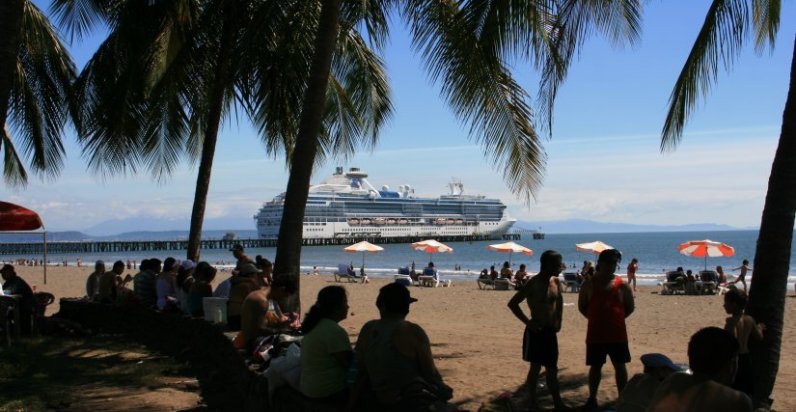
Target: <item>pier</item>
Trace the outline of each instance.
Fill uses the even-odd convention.
[[[47,242],[47,254],[81,254],[119,252],[162,251],[187,250],[188,240],[151,240],[147,241],[65,241]],[[302,244],[306,246],[348,245],[363,240],[378,244],[411,243],[427,239],[430,237],[398,237],[360,236],[358,237],[339,237],[328,239],[304,238]],[[200,249],[205,250],[229,249],[236,244],[241,244],[245,249],[277,247],[277,239],[219,239],[215,240],[201,240]],[[43,244],[38,241],[28,243],[0,243],[0,255],[38,255],[43,253]],[[473,236],[439,236],[434,238],[442,242],[467,242],[492,240],[496,237],[477,235]],[[517,233],[508,233],[497,239],[510,240],[519,240],[521,235]]]

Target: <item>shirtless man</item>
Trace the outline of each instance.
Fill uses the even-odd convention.
[[[661,384],[654,397],[648,411],[655,412],[681,411],[685,412],[698,411],[747,412],[753,411],[751,399],[743,393],[732,389],[728,386],[732,381],[736,371],[736,365],[739,346],[737,340],[727,331],[714,327],[703,328],[692,336],[688,346],[689,365],[693,375],[678,373],[672,375]]]
[[[745,293],[733,288],[724,294],[724,308],[726,312],[730,317],[726,318],[724,330],[730,332],[738,341],[739,345],[737,373],[731,387],[752,396],[754,387],[754,381],[752,375],[752,363],[750,358],[748,345],[751,338],[757,341],[762,340],[765,327],[764,323],[756,323],[755,319],[751,316],[744,314],[744,310],[747,303],[747,298]]]
[[[542,365],[546,370],[546,379],[556,410],[567,409],[561,399],[557,374],[558,349],[557,334],[561,330],[563,309],[563,299],[561,286],[558,276],[563,268],[563,260],[561,254],[556,251],[548,250],[543,253],[540,258],[540,271],[537,275],[530,278],[527,282],[509,301],[508,306],[514,315],[526,325],[523,342],[523,360],[530,362],[530,368],[527,376],[526,387],[530,390],[531,410],[539,409],[538,400],[536,394],[537,384]],[[529,319],[519,305],[524,299],[527,303],[531,314]]]
[[[596,274],[582,283],[579,296],[578,305],[580,313],[588,319],[586,342],[587,349],[586,362],[590,367],[589,374],[589,397],[584,410],[596,410],[598,405],[596,399],[601,379],[601,369],[609,355],[614,368],[617,390],[620,394],[628,380],[626,365],[631,360],[630,356],[625,318],[631,315],[634,310],[634,300],[631,288],[614,274],[621,259],[621,253],[613,248],[601,252],[598,258]]]
[[[247,351],[253,350],[257,337],[268,335],[285,327],[290,324],[291,319],[283,314],[279,308],[278,302],[295,293],[295,289],[292,283],[285,276],[274,280],[269,287],[264,287],[247,294],[241,306],[241,330]]]
[[[747,291],[747,287],[745,279],[747,272],[753,270],[749,266],[749,261],[746,259],[744,259],[741,266],[730,270],[735,271],[741,270],[739,276],[733,281],[728,284],[735,284],[739,282],[743,283],[743,289],[745,293]]]

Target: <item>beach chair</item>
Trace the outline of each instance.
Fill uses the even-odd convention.
[[[495,285],[493,280],[489,277],[481,278],[479,277],[477,280],[477,284],[480,290],[481,289],[486,289],[490,287],[494,290]]]
[[[564,273],[564,290],[565,292],[568,288],[570,292],[575,293],[579,292],[580,282],[576,273],[570,272],[566,272],[568,273]]]
[[[394,282],[397,283],[401,284],[408,287],[409,286],[411,286],[415,283],[409,275],[397,274],[399,275],[394,275]]]
[[[511,288],[511,284],[508,279],[503,278],[499,278],[494,280],[494,287],[493,285],[494,290],[510,290]]]
[[[660,294],[667,295],[682,294],[686,294],[685,283],[685,275],[681,272],[675,271],[671,271],[666,273],[666,281],[659,283],[662,287]]]
[[[711,270],[704,270],[699,272],[700,279],[702,284],[701,290],[702,294],[706,294],[715,295],[718,291],[718,275],[715,271]]]
[[[334,273],[334,278],[336,282],[342,282],[344,278],[349,282],[356,282],[359,277],[350,275],[348,271],[350,267],[349,264],[338,264],[338,268]]]

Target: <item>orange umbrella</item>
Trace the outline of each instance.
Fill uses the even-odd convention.
[[[527,256],[531,256],[534,252],[528,248],[511,241],[503,243],[499,244],[495,244],[487,246],[487,249],[504,253],[509,253],[509,262],[511,262],[511,256],[513,252],[522,253]]]
[[[452,253],[454,249],[442,243],[432,239],[418,242],[412,243],[411,247],[415,250],[423,251],[430,254],[435,253]]]
[[[690,241],[683,243],[678,246],[680,253],[687,256],[700,257],[705,257],[705,270],[707,270],[707,257],[729,257],[735,254],[734,248],[724,243],[706,239],[704,240],[700,240]]]
[[[598,240],[599,241],[595,241],[586,243],[580,243],[575,245],[577,251],[592,253],[598,256],[602,251],[610,249],[614,249],[614,247],[603,242]]]
[[[363,254],[362,267],[364,268],[365,261],[365,257],[366,253],[376,253],[384,250],[384,248],[370,243],[366,241],[359,242],[344,248],[343,251],[350,253],[357,253],[362,252]]]

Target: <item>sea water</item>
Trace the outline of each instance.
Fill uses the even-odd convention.
[[[634,257],[639,260],[638,280],[643,284],[652,285],[663,279],[665,272],[679,267],[696,272],[705,268],[713,269],[720,264],[729,276],[739,273],[729,270],[741,265],[743,258],[753,263],[758,231],[717,231],[712,232],[609,233],[603,234],[547,234],[544,239],[532,239],[529,235],[516,242],[534,250],[533,256],[502,253],[488,250],[486,246],[502,241],[454,242],[446,243],[454,249],[453,253],[431,254],[412,250],[409,244],[383,244],[385,251],[364,255],[364,265],[369,276],[391,276],[397,273],[397,268],[409,266],[414,262],[419,271],[432,260],[442,275],[454,280],[478,276],[479,271],[494,265],[498,270],[503,263],[511,259],[512,267],[516,270],[520,264],[526,264],[528,272],[539,271],[539,257],[543,251],[551,249],[561,252],[570,271],[579,270],[585,260],[596,260],[596,255],[576,251],[575,244],[600,240],[621,251],[623,258],[617,273],[624,274],[627,263]],[[309,246],[301,248],[301,272],[310,273],[315,265],[324,273],[330,273],[337,269],[338,264],[352,264],[356,269],[363,265],[363,253],[343,253],[342,246]],[[89,270],[93,265],[94,260],[103,259],[108,267],[116,260],[133,260],[137,262],[150,257],[164,258],[170,256],[180,259],[184,257],[184,252],[175,250],[150,252],[115,252],[88,254],[52,254],[47,257],[53,263],[66,261],[73,267],[78,257]],[[676,247],[684,241],[709,239],[726,243],[735,248],[735,256],[703,259],[681,255]],[[225,268],[234,264],[234,259],[228,250],[201,250],[202,259]],[[258,254],[273,261],[276,248],[252,248],[244,252],[252,258]],[[796,251],[792,250],[791,257],[789,283],[796,281]],[[3,260],[24,259],[41,259],[41,256],[2,256]],[[459,272],[453,269],[458,266]]]

